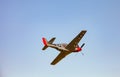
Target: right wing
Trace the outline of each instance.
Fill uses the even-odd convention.
[[[83,30],[71,41],[65,48],[71,51],[74,51],[79,42],[87,31],[85,30]]]
[[[66,56],[72,52],[60,52],[60,54],[52,61],[51,65],[54,65],[64,58]]]

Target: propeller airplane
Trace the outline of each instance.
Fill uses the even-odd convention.
[[[65,57],[69,54],[76,52],[77,54],[77,52],[81,52],[82,51],[82,47],[86,44],[84,42],[81,46],[80,48],[78,44],[83,37],[87,31],[86,30],[82,30],[69,44],[64,43],[60,44],[53,44],[53,43],[56,38],[55,37],[53,38],[49,41],[45,40],[47,39],[43,37],[42,39],[44,46],[42,49],[43,50],[47,49],[49,47],[53,48],[61,52],[59,54],[52,62],[51,65],[55,65],[56,64]]]

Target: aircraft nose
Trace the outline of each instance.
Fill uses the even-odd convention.
[[[81,51],[82,49],[79,47],[77,47],[77,51]]]

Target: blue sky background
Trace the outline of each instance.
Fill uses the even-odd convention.
[[[120,21],[120,0],[1,0],[0,3],[0,73],[1,77],[59,77],[57,76],[64,77],[116,77],[120,77]],[[81,53],[76,54],[74,53],[69,55],[56,65],[55,66],[51,66],[50,64],[54,58],[58,55],[59,52],[51,48],[49,48],[45,51],[41,50],[43,46],[41,39],[42,37],[46,37],[49,41],[52,37],[56,37],[55,43],[60,43],[64,42],[68,43],[83,29],[87,30],[88,31],[79,44],[86,43],[86,44],[83,49],[84,56],[81,55]]]

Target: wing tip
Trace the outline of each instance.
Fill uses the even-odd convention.
[[[81,31],[87,32],[87,30],[83,30]]]
[[[58,63],[54,61],[53,62],[52,60],[51,65],[56,65]]]
[[[51,63],[51,65],[56,65],[53,63]]]

